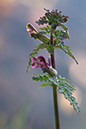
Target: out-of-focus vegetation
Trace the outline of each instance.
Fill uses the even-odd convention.
[[[25,104],[19,108],[18,111],[16,111],[14,115],[9,119],[11,120],[8,120],[4,128],[7,129],[23,129],[27,127],[27,124],[29,128],[28,122],[29,123],[28,119],[29,121],[28,117],[30,108],[29,104]]]

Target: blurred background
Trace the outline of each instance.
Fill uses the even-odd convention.
[[[73,110],[73,108],[68,101],[64,99],[63,95],[58,94],[59,109],[60,125],[60,129],[86,129],[86,0],[77,0],[79,1],[71,0],[72,1],[67,0],[63,1],[64,0],[0,0],[0,129],[55,129],[54,117],[53,100],[52,88],[49,87],[39,88],[40,84],[39,82],[33,82],[32,77],[33,73],[40,74],[40,69],[35,70],[31,69],[27,74],[26,72],[28,63],[29,55],[32,51],[33,47],[41,41],[31,39],[29,35],[26,31],[26,25],[28,22],[33,24],[38,30],[38,27],[35,22],[41,15],[42,17],[45,12],[43,8],[52,9],[56,9],[56,8],[64,14],[69,16],[68,22],[65,24],[68,28],[70,36],[70,40],[65,40],[65,44],[70,46],[72,52],[78,60],[79,64],[78,66],[68,55],[64,54],[61,50],[55,51],[56,68],[60,74],[70,80],[76,85],[76,89],[75,96],[79,104],[81,111],[79,115]],[[48,54],[45,50],[38,52],[43,55],[48,59]]]

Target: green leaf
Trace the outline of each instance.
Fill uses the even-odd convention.
[[[31,78],[36,81],[42,81],[40,82],[45,81],[46,83],[49,77],[49,75],[44,75],[46,74],[40,75],[42,74],[37,75],[39,74],[33,74],[35,75]]]
[[[66,31],[67,31],[67,27],[66,27],[62,24],[60,24],[61,27]]]
[[[70,91],[74,91],[75,89],[74,85],[68,80],[65,78],[60,76],[60,77],[57,78],[57,81],[66,85],[67,89],[68,87]]]
[[[52,32],[51,31],[51,30],[50,26],[46,25],[48,26],[42,28],[38,28],[43,31],[39,33],[43,34],[42,33],[44,34]]]
[[[79,106],[78,108],[78,104],[75,99],[73,95],[73,93],[75,90],[75,88],[71,82],[63,77],[59,76],[58,78],[50,76],[51,75],[47,75],[43,74],[44,75],[38,74],[40,75],[34,74],[34,77],[32,79],[36,81],[42,81],[40,82],[44,81],[44,83],[39,87],[43,87],[48,85],[51,86],[52,86],[56,85],[57,87],[57,91],[59,91],[59,93],[63,94],[65,98],[69,100],[70,101],[70,105],[73,105],[74,108],[77,113],[81,112],[80,111]]]
[[[67,31],[63,31],[59,29],[58,29],[56,30],[55,31],[54,36],[58,38],[55,39],[62,40],[67,39],[68,38],[69,40],[69,36]]]
[[[48,23],[48,19],[47,21],[46,16],[42,16],[44,17],[39,17],[41,18],[37,21],[34,21],[39,25],[47,24]]]
[[[69,46],[64,45],[62,46],[61,44],[57,44],[55,48],[57,49],[60,48],[62,50],[71,57],[73,58],[71,59],[74,59],[76,63],[77,65],[78,63],[78,62],[74,56],[70,51],[72,49],[69,49]]]
[[[46,47],[47,51],[51,54],[53,54],[54,47],[53,44],[48,44],[50,45],[46,45]]]
[[[34,47],[36,48],[34,48],[32,53],[30,53],[30,57],[34,57],[37,53],[38,55],[38,51],[41,49],[45,48],[45,45],[43,44],[39,44]]]
[[[28,73],[31,63],[31,58],[29,58],[28,67],[27,66],[27,71]]]
[[[47,32],[45,31],[40,31],[42,32],[38,32],[43,35],[47,34]]]
[[[71,83],[69,83],[70,82],[66,80],[68,79],[65,79],[61,77],[60,77],[56,79],[54,78],[49,78],[50,81],[57,86],[57,90],[61,93],[64,94],[64,97],[69,100],[71,105],[73,105],[73,106],[77,113],[81,112],[80,111],[79,106],[78,108],[78,104],[75,99],[72,95],[74,93],[71,93],[75,90],[72,86]],[[67,85],[67,82],[68,82],[68,83]]]
[[[38,87],[43,87],[51,85],[48,83],[44,83],[42,84]]]

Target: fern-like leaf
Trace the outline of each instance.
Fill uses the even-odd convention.
[[[57,44],[55,48],[57,49],[60,48],[62,50],[71,57],[73,58],[71,59],[74,59],[76,63],[77,65],[78,63],[78,61],[77,60],[71,52],[70,50],[72,50],[68,48],[70,47],[63,44]]]
[[[40,82],[44,81],[47,82],[49,77],[49,75],[44,75],[46,74],[40,75],[42,74],[37,75],[39,74],[33,74],[35,75],[31,78],[36,81],[42,81]]]
[[[49,85],[53,87],[55,84],[57,87],[57,91],[59,91],[59,93],[63,94],[65,98],[69,100],[70,101],[70,105],[74,105],[73,106],[77,113],[81,112],[80,111],[79,106],[78,108],[78,104],[73,96],[73,91],[74,93],[75,89],[72,83],[68,80],[63,77],[59,76],[58,78],[50,76],[51,75],[44,75],[46,74],[41,75],[40,73],[40,75],[34,74],[34,77],[32,79],[36,81],[42,81],[40,82],[44,81],[44,83],[39,87],[43,87]]]
[[[72,96],[73,92],[75,90],[74,87],[72,87],[71,83],[69,83],[69,81],[67,81],[67,79],[66,80],[64,78],[61,77],[56,79],[54,78],[54,79],[53,78],[49,78],[50,81],[57,86],[57,89],[60,93],[64,94],[64,97],[69,100],[71,105],[73,105],[74,108],[78,114],[80,112],[80,109],[79,110],[78,103],[76,102],[75,98]],[[68,83],[67,83],[68,82]]]

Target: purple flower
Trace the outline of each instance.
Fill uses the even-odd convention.
[[[33,57],[31,58],[32,64],[33,65],[31,65],[33,69],[39,68],[38,67],[42,69],[47,68],[49,67],[46,62],[45,58],[43,56],[39,56],[37,57]]]
[[[33,69],[41,68],[44,72],[46,72],[52,76],[56,76],[57,75],[57,71],[54,69],[52,67],[51,57],[49,57],[48,62],[47,64],[46,61],[44,57],[43,56],[39,56],[37,57],[32,57],[31,60],[32,63],[31,66]]]

